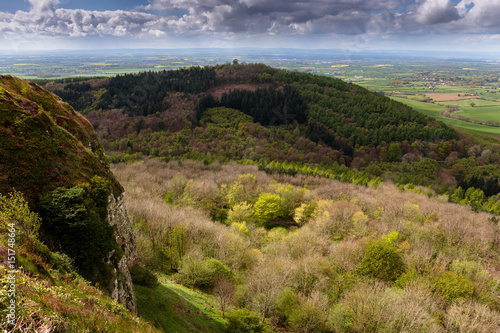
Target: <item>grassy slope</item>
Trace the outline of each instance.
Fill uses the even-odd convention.
[[[439,113],[446,108],[444,107],[430,103],[423,102],[407,99],[396,97],[390,97],[397,101],[405,104],[424,114],[434,118],[456,128],[468,130],[476,132],[483,134],[496,136],[500,136],[500,128],[470,123],[451,118],[443,117]]]
[[[151,333],[159,331],[145,321],[134,316],[122,306],[108,296],[75,273],[69,265],[69,261],[57,254],[52,253],[43,245],[36,241],[28,241],[24,238],[18,237],[15,250],[18,269],[15,274],[16,280],[16,326],[13,328],[8,325],[5,317],[7,313],[5,309],[10,299],[6,293],[9,283],[8,277],[12,273],[5,269],[0,257],[0,330],[14,329],[8,332],[60,332],[75,333],[90,332],[95,333],[99,332],[106,333],[116,332]],[[7,246],[8,223],[13,222],[3,217],[0,211],[0,251],[4,252]]]
[[[488,106],[480,107],[476,106],[474,107],[465,107],[458,113],[464,115],[472,119],[477,119],[485,121],[499,121],[500,106]]]
[[[191,333],[218,332],[224,332],[225,323],[216,307],[212,297],[171,282],[164,276],[160,277],[160,285],[154,288],[135,285],[134,289],[137,299],[139,315],[161,329],[165,332]]]

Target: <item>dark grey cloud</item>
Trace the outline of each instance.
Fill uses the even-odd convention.
[[[57,37],[75,37],[109,36],[142,39],[197,36],[211,41],[253,38],[309,38],[350,38],[358,36],[372,40],[393,38],[400,40],[407,35],[422,36],[433,33],[446,34],[482,34],[489,36],[500,33],[500,0],[462,0],[457,3],[450,0],[268,0],[151,0],[150,5],[138,7],[134,10],[96,11],[58,8],[59,0],[29,0],[31,7],[30,12],[20,11],[14,13],[0,12],[0,33],[14,35]],[[158,13],[171,13],[176,11],[187,14],[179,16],[162,16]]]
[[[470,6],[471,8],[464,17],[464,23],[471,29],[478,31],[499,33],[500,23],[499,16],[500,18],[500,1],[496,0],[477,0],[473,1],[469,0],[465,0],[460,3],[460,8],[462,11],[465,6]]]
[[[458,20],[461,18],[458,11],[457,4],[452,2],[449,0],[427,0],[418,8],[417,21],[425,25],[429,24],[431,25],[435,24],[446,23]]]
[[[317,0],[313,1],[291,0],[277,0],[273,1],[261,0],[211,0],[207,1],[197,0],[154,0],[151,4],[141,8],[146,9],[172,10],[187,9],[190,16],[202,18],[206,29],[225,32],[270,33],[298,33],[296,32],[355,34],[364,33],[365,23],[370,20],[371,15],[379,15],[375,12],[397,10],[401,7],[401,1],[391,0]]]

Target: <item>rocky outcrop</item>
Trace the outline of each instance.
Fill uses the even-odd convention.
[[[32,209],[40,213],[42,220],[41,236],[43,241],[54,250],[59,251],[65,234],[68,230],[59,221],[64,221],[66,215],[72,208],[72,201],[66,198],[64,213],[49,212],[43,209],[43,196],[57,208],[57,201],[49,201],[57,195],[57,189],[68,189],[80,186],[79,192],[65,192],[74,196],[79,193],[77,205],[82,208],[82,197],[95,199],[97,207],[83,207],[97,216],[103,216],[104,226],[100,229],[106,236],[106,246],[94,245],[94,249],[105,248],[103,254],[104,262],[100,261],[88,270],[90,280],[97,283],[116,300],[127,307],[132,312],[136,313],[136,302],[129,270],[137,255],[135,239],[126,211],[123,199],[123,188],[117,181],[110,171],[102,148],[91,124],[58,97],[33,83],[10,76],[0,76],[0,193],[5,194],[14,190],[22,192]],[[102,200],[94,198],[94,190],[87,185],[97,178],[103,180],[110,195],[105,194]],[[85,250],[85,239],[92,240],[93,235],[89,234],[73,243]],[[106,234],[108,229],[107,221],[115,230]],[[91,214],[81,219],[92,220]],[[74,229],[71,234],[80,235]],[[108,248],[114,248],[107,256]]]
[[[123,198],[124,192],[117,198],[110,194],[108,206],[108,218],[110,225],[115,226],[115,236],[118,244],[124,252],[123,256],[119,260],[114,271],[115,275],[111,283],[112,287],[111,296],[120,303],[126,306],[129,310],[135,314],[137,310],[136,300],[134,294],[132,281],[129,269],[134,263],[137,257],[137,250],[135,236],[130,223]],[[112,256],[110,254],[109,261]]]

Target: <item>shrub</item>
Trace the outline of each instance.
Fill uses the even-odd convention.
[[[17,237],[21,238],[25,236],[30,237],[36,237],[39,229],[41,220],[38,215],[30,210],[28,203],[24,198],[21,192],[14,191],[5,196],[0,193],[0,214],[9,220],[10,223],[14,223],[16,228],[18,230]]]
[[[228,325],[226,331],[228,333],[261,333],[266,332],[266,326],[261,320],[258,314],[247,309],[243,308],[230,312],[226,317],[228,321]]]
[[[278,295],[276,302],[275,309],[280,319],[284,322],[288,321],[289,318],[294,309],[298,306],[298,300],[297,296],[291,288],[287,287]]]
[[[398,277],[399,278],[394,281],[394,286],[402,289],[406,287],[412,281],[418,280],[419,276],[415,269],[412,269],[405,272]]]
[[[405,270],[405,265],[398,251],[391,242],[384,240],[379,240],[371,243],[366,250],[361,266],[361,270],[364,274],[389,282],[395,281]]]
[[[214,273],[213,273],[215,278],[214,281],[215,283],[215,279],[219,277],[224,277],[229,278],[231,277],[231,273],[230,269],[218,260],[213,258],[209,258],[211,259],[206,259],[203,263],[207,265]]]
[[[299,332],[318,332],[316,333],[325,332],[328,330],[326,326],[326,317],[321,308],[319,308],[312,300],[308,299],[301,302],[299,306],[292,309],[290,314],[289,321],[290,326],[295,329]]]
[[[353,311],[339,303],[337,303],[332,309],[328,319],[328,322],[332,328],[333,327],[335,332],[350,332],[349,328],[353,325],[354,318],[353,317]]]
[[[64,253],[73,259],[75,265],[82,276],[94,282],[108,282],[105,277],[109,274],[110,267],[104,264],[103,260],[111,251],[115,250],[113,261],[118,261],[123,253],[113,234],[113,228],[107,220],[107,207],[110,190],[108,182],[99,177],[94,177],[90,183],[86,183],[70,188],[59,188],[41,198],[41,210],[44,217],[43,224],[44,231],[54,236],[53,240],[57,240],[57,244],[53,244],[54,247],[60,247]]]
[[[194,287],[204,291],[208,291],[213,289],[215,283],[218,278],[225,277],[229,279],[231,278],[231,273],[230,269],[218,260],[213,258],[202,260],[196,256],[188,255],[183,260],[178,276],[181,283],[189,287]]]
[[[152,288],[156,287],[158,284],[158,280],[156,276],[150,271],[144,267],[139,265],[135,265],[130,268],[130,273],[132,278],[132,282],[135,284],[147,287]]]
[[[249,221],[251,220],[253,214],[251,205],[246,202],[240,202],[242,203],[235,204],[232,208],[228,213],[228,217],[227,221],[229,224],[234,223],[239,223]]]
[[[280,216],[281,210],[281,200],[280,196],[276,194],[266,193],[262,193],[258,198],[254,206],[254,214],[257,219],[259,219],[262,224],[269,222],[272,218],[276,218]]]
[[[476,278],[486,278],[488,275],[488,271],[482,268],[481,264],[473,261],[466,261],[454,260],[450,266],[450,270],[455,273],[460,274],[474,281]]]
[[[435,283],[435,290],[440,291],[447,300],[452,301],[461,298],[469,298],[472,296],[474,288],[472,283],[469,279],[462,275],[449,271],[442,273],[436,280]]]

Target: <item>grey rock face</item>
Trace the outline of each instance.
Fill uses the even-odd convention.
[[[108,263],[115,266],[114,272],[115,274],[112,281],[112,286],[111,297],[123,305],[133,313],[137,315],[137,306],[131,277],[129,269],[134,263],[138,255],[137,250],[135,235],[132,229],[127,213],[124,201],[124,192],[117,199],[111,194],[108,200],[108,218],[110,225],[115,227],[115,236],[118,244],[124,252],[117,264],[109,261],[113,254],[112,252],[108,257]]]

